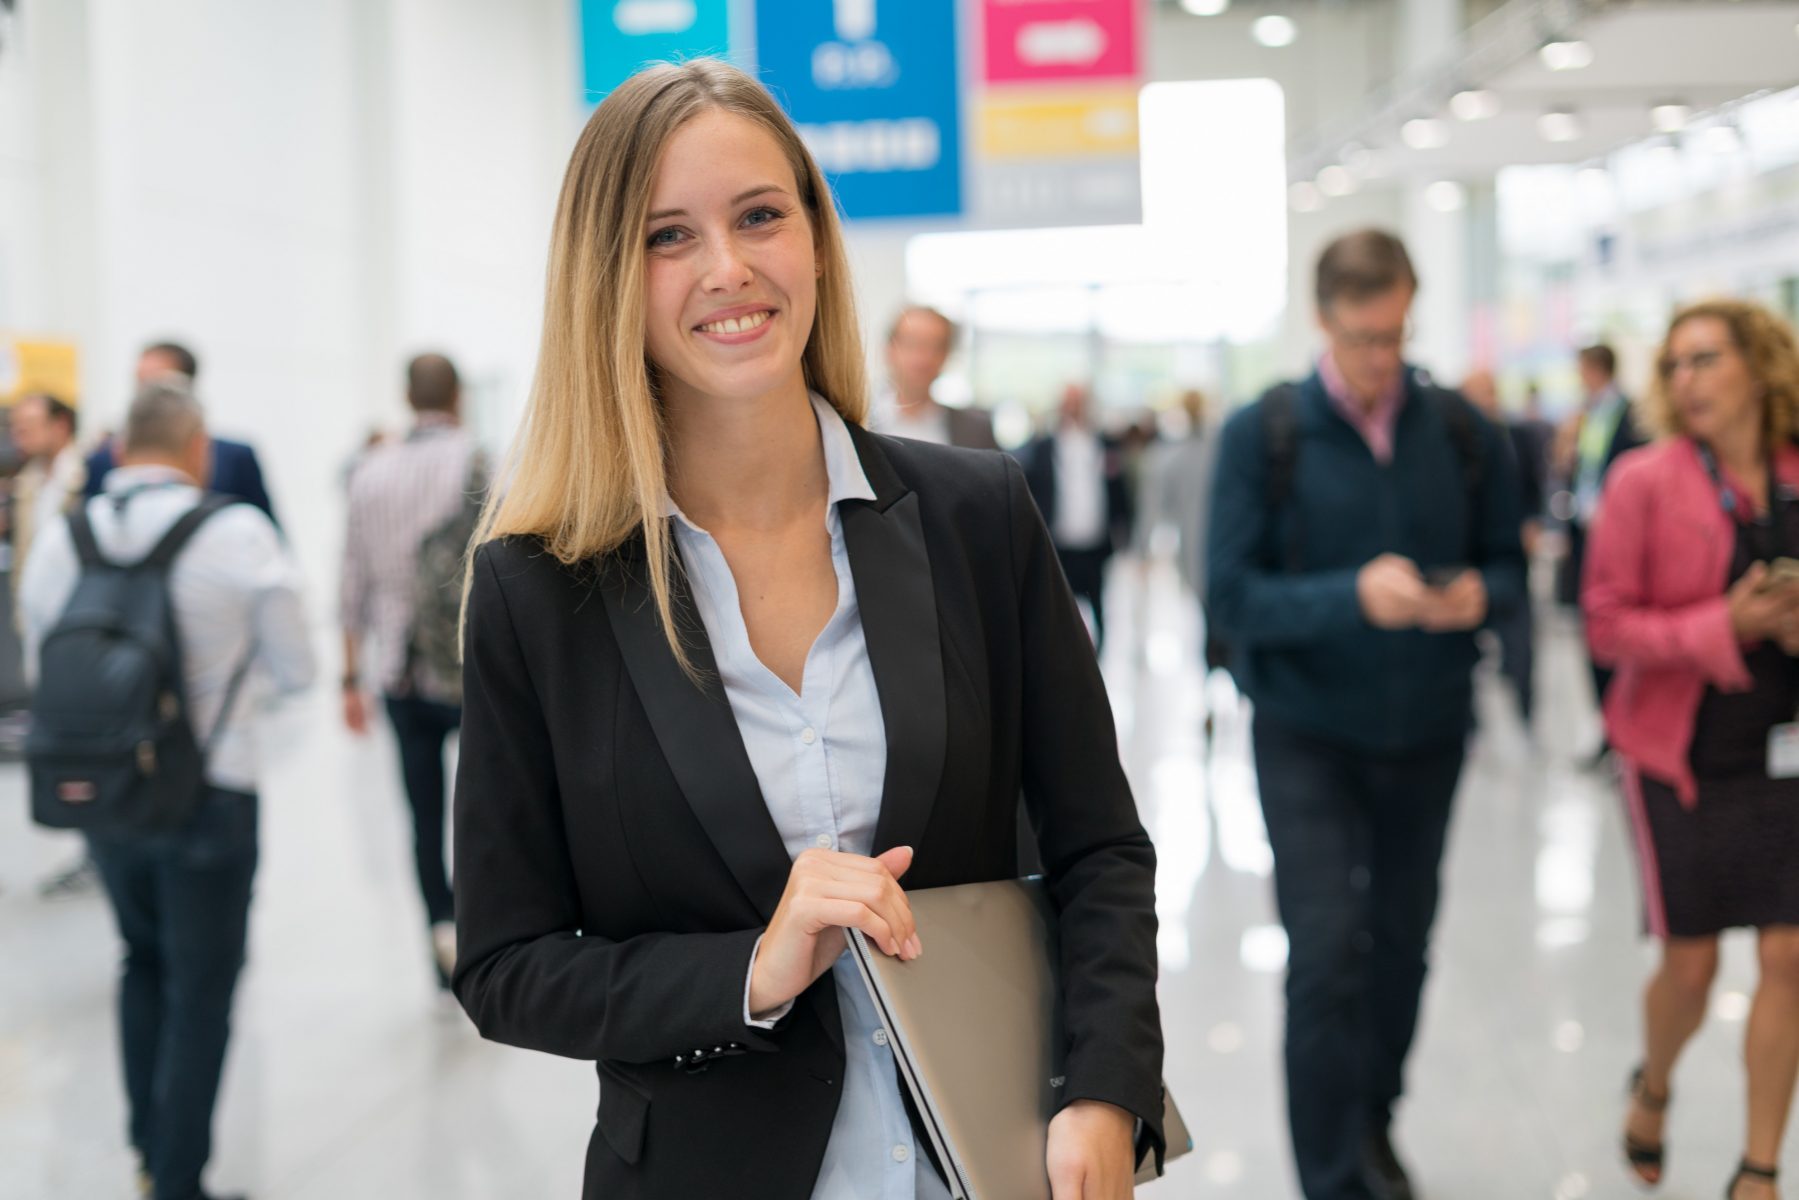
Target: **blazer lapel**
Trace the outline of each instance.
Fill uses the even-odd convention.
[[[852,423],[849,429],[864,470],[877,497],[874,501],[849,500],[839,507],[865,638],[881,705],[887,741],[887,760],[881,809],[873,849],[877,854],[899,845],[918,846],[926,828],[942,777],[947,735],[945,687],[935,591],[919,511],[919,496],[903,486],[874,438]]]
[[[681,572],[676,572],[673,601],[677,627],[686,632],[692,664],[705,682],[703,687],[684,674],[667,644],[648,581],[640,539],[633,554],[624,547],[603,570],[601,587],[607,614],[626,665],[665,758],[683,794],[749,901],[765,920],[771,919],[785,888],[792,863],[764,800],[718,673],[710,642]]]

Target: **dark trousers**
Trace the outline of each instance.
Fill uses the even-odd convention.
[[[413,815],[415,867],[428,922],[434,924],[453,920],[453,898],[446,865],[445,840],[447,772],[445,765],[445,746],[448,736],[460,727],[461,708],[417,697],[388,695],[385,703],[396,735],[405,789]]]
[[[1511,612],[1493,623],[1492,628],[1499,642],[1501,671],[1516,692],[1520,714],[1526,726],[1531,722],[1534,704],[1534,615],[1527,599],[1517,604]]]
[[[1074,595],[1087,601],[1093,616],[1095,651],[1103,645],[1104,629],[1103,593],[1105,569],[1111,550],[1103,546],[1089,549],[1071,549],[1058,547],[1057,551],[1064,574]]]
[[[212,1121],[228,1039],[233,992],[244,960],[249,906],[257,860],[257,798],[252,795],[211,789],[190,827],[171,834],[89,838],[92,851],[126,948],[119,1002],[122,1057],[130,1110],[129,1136],[154,1183],[156,1200],[197,1200],[201,1195],[201,1175],[210,1155]]]
[[[1257,716],[1252,733],[1265,822],[1274,856],[1277,903],[1289,940],[1285,1053],[1289,1119],[1298,1173],[1306,1200],[1370,1200],[1362,1156],[1368,1135],[1385,1129],[1403,1089],[1403,1067],[1414,1036],[1426,972],[1429,936],[1438,903],[1440,861],[1464,748],[1460,742],[1407,756],[1380,759],[1333,745]]]

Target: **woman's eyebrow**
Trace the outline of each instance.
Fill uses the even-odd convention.
[[[775,184],[764,184],[752,188],[733,197],[729,202],[732,207],[754,198],[769,193],[784,193],[786,190]],[[646,219],[651,221],[689,215],[686,209],[669,209],[651,212]]]

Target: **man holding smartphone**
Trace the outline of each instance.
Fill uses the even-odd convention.
[[[1316,312],[1327,346],[1309,379],[1276,387],[1232,418],[1223,432],[1209,534],[1208,606],[1241,687],[1255,703],[1254,754],[1275,868],[1276,897],[1289,940],[1286,1052],[1289,1119],[1298,1174],[1306,1200],[1409,1200],[1413,1193],[1388,1133],[1418,1015],[1448,819],[1471,725],[1475,629],[1525,599],[1518,490],[1504,435],[1456,393],[1437,387],[1403,360],[1417,278],[1403,244],[1391,234],[1371,229],[1340,238],[1325,249],[1316,273]]]

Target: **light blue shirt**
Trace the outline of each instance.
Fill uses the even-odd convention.
[[[828,476],[826,521],[837,584],[837,607],[807,654],[799,695],[758,659],[750,643],[733,574],[717,542],[667,501],[697,609],[709,635],[719,674],[766,804],[791,858],[812,847],[870,855],[880,810],[887,756],[885,730],[837,506],[839,500],[875,498],[842,417],[816,393],[810,400],[818,422]],[[846,1062],[841,1099],[812,1200],[948,1200],[949,1193],[917,1145],[900,1094],[901,1083],[883,1028],[853,961],[847,953],[832,968],[842,1016]],[[750,1021],[746,990],[746,1022],[769,1029],[779,1020]]]

